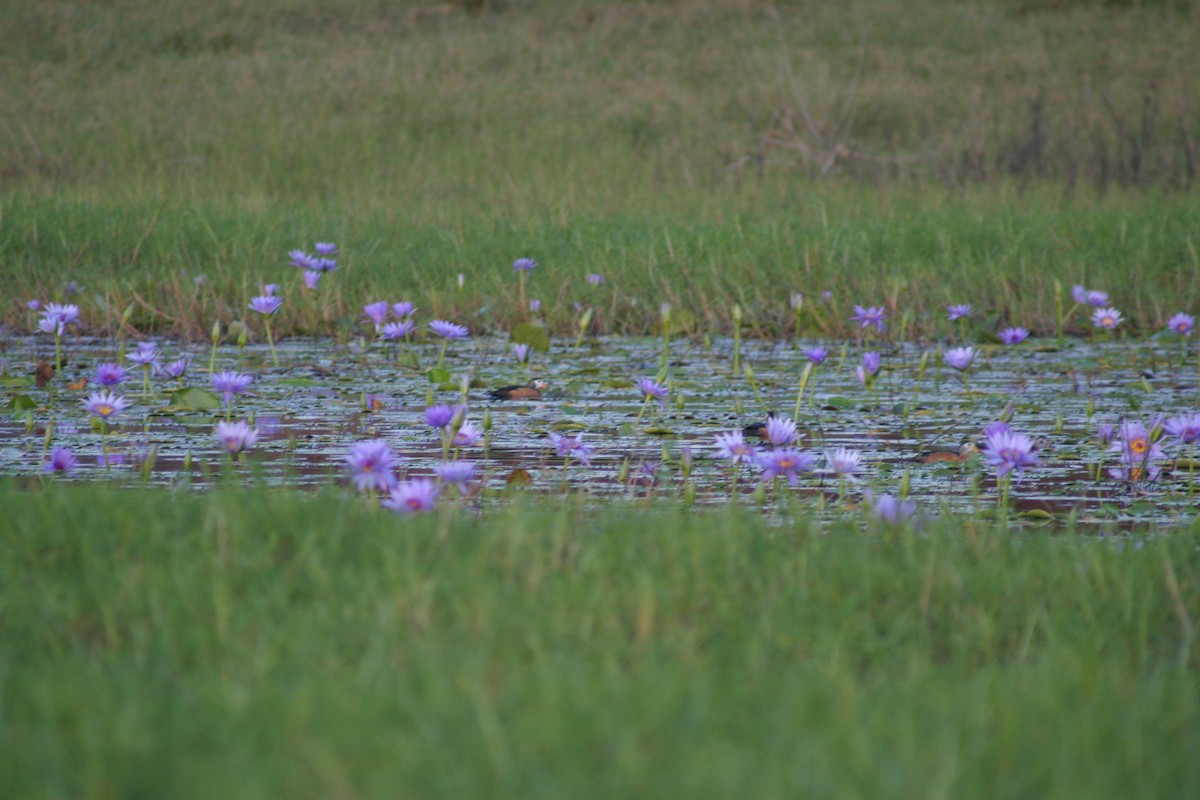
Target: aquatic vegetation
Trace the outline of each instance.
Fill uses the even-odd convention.
[[[391,491],[397,481],[394,472],[395,459],[387,442],[383,440],[371,440],[355,443],[346,458],[350,471],[351,480],[359,492],[372,492],[385,493]]]
[[[52,447],[77,446],[70,413],[55,408],[54,391],[80,391],[89,377],[106,390],[128,381],[121,355],[144,369],[147,403],[131,417],[130,434],[114,437],[107,422],[116,405],[95,419],[103,435],[97,463],[109,469],[133,465],[144,482],[164,481],[176,469],[186,482],[213,479],[195,466],[214,454],[233,458],[253,447],[255,468],[275,483],[300,474],[306,486],[348,468],[350,484],[382,498],[404,478],[435,477],[472,506],[492,506],[518,490],[577,492],[595,500],[625,496],[675,497],[687,505],[757,504],[781,514],[808,505],[833,515],[828,482],[836,481],[836,519],[875,517],[867,496],[928,500],[943,513],[983,512],[977,491],[985,474],[996,476],[996,518],[1086,518],[1091,524],[1118,517],[1152,481],[1154,513],[1178,518],[1193,489],[1195,422],[1170,401],[1195,387],[1196,373],[1185,370],[1157,377],[1138,365],[1168,351],[1168,360],[1191,357],[1185,320],[1174,320],[1170,336],[1139,339],[1136,335],[1059,350],[1018,325],[1000,330],[1000,344],[1031,343],[1020,349],[951,341],[934,348],[874,339],[873,349],[857,353],[851,341],[798,339],[794,348],[763,339],[741,340],[738,304],[726,337],[673,335],[695,319],[665,302],[657,304],[661,342],[628,340],[555,341],[541,323],[472,338],[465,324],[419,317],[415,302],[376,301],[356,306],[377,337],[392,345],[381,354],[356,339],[286,340],[269,350],[245,342],[245,328],[214,326],[207,379],[211,393],[189,383],[190,345],[180,342],[179,358],[168,362],[161,344],[147,341],[115,348],[99,339],[74,339],[87,373],[72,364],[65,374],[39,368],[47,411],[34,398],[13,400],[31,432],[43,412],[53,424],[36,463],[46,463]],[[857,306],[854,321],[861,332],[878,333],[890,315],[885,306]],[[267,320],[282,308],[280,289],[267,284],[250,306]],[[1172,413],[1140,435],[1131,421],[1141,406]],[[208,445],[188,431],[214,415],[224,418]],[[149,397],[149,372],[174,381],[162,400]],[[1099,297],[1084,289],[1080,297],[1094,315],[1121,316],[1113,306],[1089,306]],[[442,368],[450,341],[463,344],[454,375]],[[940,389],[947,368],[971,391],[950,394]],[[957,303],[945,309],[959,324],[978,311]],[[85,459],[69,471],[71,480],[88,479],[91,461]],[[979,429],[982,414],[991,414],[978,449],[967,432]],[[805,305],[797,291],[781,299],[794,312]],[[329,458],[330,443],[344,443],[352,455]],[[796,404],[790,417],[769,410],[790,399]],[[510,379],[519,366],[526,383],[489,388]],[[418,365],[436,351],[438,368],[423,371]],[[239,413],[244,422],[233,422],[234,398],[244,396]],[[654,369],[657,373],[630,376],[629,366]],[[539,354],[536,380],[529,377],[535,349]],[[696,439],[713,443],[693,457]],[[460,463],[471,448],[470,467],[440,466]],[[1022,422],[1019,433],[1007,424],[1015,415]],[[395,474],[402,452],[407,476]],[[932,388],[923,384],[928,369],[936,378]],[[638,425],[653,405],[653,423]],[[1022,495],[1009,503],[1010,482]],[[535,402],[487,405],[517,398]],[[960,446],[937,445],[947,435]],[[582,320],[592,310],[579,303]]]
[[[855,314],[850,317],[850,321],[857,322],[862,329],[874,328],[878,332],[882,334],[886,329],[886,321],[890,316],[884,307],[866,306],[854,305]]]
[[[432,480],[425,478],[415,478],[397,484],[380,504],[382,507],[400,514],[410,514],[427,512],[433,510],[440,494],[440,486]]]
[[[70,448],[60,446],[56,446],[52,448],[49,459],[43,464],[43,471],[50,473],[60,473],[64,475],[69,475],[76,467],[78,463],[78,459]]]
[[[215,428],[215,434],[225,451],[231,456],[236,456],[243,452],[252,448],[258,439],[259,433],[258,429],[250,425],[245,421],[232,422],[218,421]]]
[[[1115,308],[1099,308],[1093,313],[1092,320],[1094,328],[1106,330],[1113,330],[1121,323],[1123,318],[1121,312]]]
[[[998,336],[1002,343],[1009,345],[1019,344],[1029,338],[1030,333],[1027,329],[1018,326],[1016,327],[1008,327],[1000,331]]]

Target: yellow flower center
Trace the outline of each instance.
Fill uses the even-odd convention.
[[[1132,452],[1139,454],[1143,454],[1147,449],[1148,443],[1145,439],[1139,438],[1133,440],[1130,445]]]
[[[115,409],[111,404],[101,404],[97,406],[97,412],[99,416],[106,417],[114,413]]]

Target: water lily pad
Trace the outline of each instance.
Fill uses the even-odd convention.
[[[550,335],[546,328],[532,323],[522,323],[512,330],[510,337],[510,341],[515,344],[525,344],[538,351],[545,352],[550,351]]]
[[[169,407],[178,410],[199,410],[203,411],[219,409],[221,405],[221,399],[211,392],[197,387],[188,387],[168,393],[170,400]]]
[[[9,410],[15,412],[21,412],[34,409],[38,406],[33,398],[25,394],[14,395],[7,405]]]

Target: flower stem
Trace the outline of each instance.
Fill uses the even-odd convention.
[[[274,367],[279,368],[279,362],[274,343],[270,324],[269,317],[264,317],[264,324],[265,330]]]

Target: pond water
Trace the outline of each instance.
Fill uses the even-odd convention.
[[[467,419],[490,426],[483,441],[458,453],[482,470],[464,504],[502,502],[509,492],[582,493],[595,502],[652,502],[654,498],[683,496],[700,505],[729,502],[734,472],[714,454],[713,436],[764,420],[769,410],[797,419],[801,448],[821,455],[840,446],[863,452],[863,472],[839,500],[839,486],[821,462],[790,491],[785,481],[768,491],[759,490],[759,469],[742,467],[736,489],[744,501],[775,510],[788,503],[836,515],[859,503],[863,487],[882,493],[906,492],[927,513],[992,513],[998,496],[994,470],[975,455],[962,463],[925,464],[915,459],[923,452],[979,440],[982,428],[1008,411],[1012,428],[1039,440],[1038,464],[1011,485],[1012,520],[1033,523],[1070,516],[1080,524],[1178,524],[1195,518],[1195,503],[1189,499],[1188,448],[1164,438],[1163,474],[1155,481],[1124,481],[1107,476],[1117,457],[1098,439],[1097,426],[1198,410],[1198,358],[1171,339],[1103,342],[1029,340],[1017,346],[985,345],[964,381],[942,361],[938,346],[875,343],[743,341],[738,371],[733,371],[732,340],[672,341],[664,372],[661,339],[613,338],[561,343],[534,355],[527,375],[513,360],[507,340],[479,336],[449,345],[442,373],[428,374],[439,358],[438,344],[415,344],[392,349],[380,343],[293,340],[278,344],[279,368],[264,347],[221,347],[215,367],[254,375],[249,391],[233,399],[233,419],[253,418],[262,436],[232,470],[272,484],[313,488],[347,480],[346,456],[354,442],[382,438],[398,456],[401,476],[428,476],[443,457],[442,441],[423,419],[428,404],[462,402],[462,376],[469,380]],[[96,365],[117,359],[119,345],[107,339],[66,339],[64,369],[44,387],[35,386],[35,365],[55,360],[50,340],[15,337],[4,342],[3,404],[10,412],[0,417],[0,474],[42,480],[47,444],[70,447],[81,461],[70,480],[115,480],[204,488],[229,466],[212,429],[222,410],[199,409],[175,391],[187,385],[209,389],[209,347],[181,342],[158,342],[166,358],[191,357],[191,371],[180,381],[154,377],[149,396],[143,393],[141,370],[129,365],[131,379],[116,388],[132,405],[112,420],[106,441],[79,402],[95,389]],[[563,463],[546,436],[550,431],[583,436],[595,448],[590,465]],[[489,388],[543,379],[550,385],[539,400],[492,400]],[[671,389],[665,405],[645,404],[634,380],[660,375]],[[829,359],[812,373],[797,416],[797,392],[807,361],[803,350],[820,345],[829,349]],[[873,389],[864,388],[855,371],[867,349],[880,353],[882,366]],[[364,410],[366,392],[383,398],[379,410]],[[689,446],[693,465],[685,480],[680,458]],[[116,464],[105,470],[100,455],[107,445]]]

